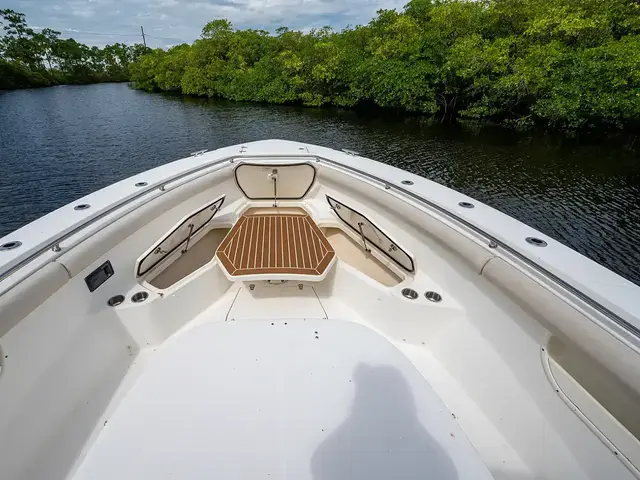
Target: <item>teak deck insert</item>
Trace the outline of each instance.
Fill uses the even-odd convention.
[[[243,214],[218,248],[216,254],[222,265],[231,276],[238,277],[242,276],[275,274],[280,275],[322,275],[335,256],[335,251],[319,228],[307,214],[281,214]]]

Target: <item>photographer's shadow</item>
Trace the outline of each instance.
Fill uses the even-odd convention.
[[[409,386],[400,372],[391,366],[374,366],[362,364],[355,369],[354,378],[356,389],[354,401],[348,418],[319,445],[310,462],[314,480],[393,480],[416,479],[452,480],[458,479],[455,465],[441,446],[423,427],[417,418],[414,398]]]

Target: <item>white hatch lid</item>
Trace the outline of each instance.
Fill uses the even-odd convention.
[[[364,479],[490,479],[490,474],[438,396],[402,353],[374,331],[355,323],[331,320],[248,321],[203,324],[170,341],[162,348],[110,418],[74,478],[78,480],[162,478],[197,479]]]

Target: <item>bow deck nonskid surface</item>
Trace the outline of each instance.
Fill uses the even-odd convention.
[[[114,412],[74,479],[204,478],[379,479],[401,478],[478,479],[492,478],[446,407],[411,363],[396,348],[373,331],[355,323],[332,320],[245,321],[202,324],[177,336],[156,356]]]

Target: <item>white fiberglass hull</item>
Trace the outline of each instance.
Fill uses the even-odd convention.
[[[468,197],[410,173],[354,155],[307,144],[270,140],[205,152],[137,175],[59,209],[0,240],[0,434],[7,440],[0,451],[0,470],[6,479],[119,478],[429,478],[640,478],[639,288],[529,227]]]

